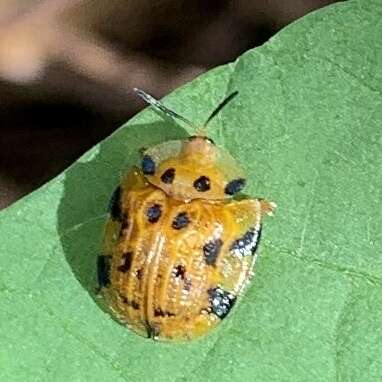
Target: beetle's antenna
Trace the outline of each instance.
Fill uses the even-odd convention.
[[[204,125],[205,128],[213,118],[230,102],[233,98],[237,96],[239,92],[238,91],[234,91],[234,92],[227,96],[215,109],[208,118]]]
[[[146,102],[162,112],[167,115],[171,117],[182,121],[195,129],[195,127],[192,122],[191,122],[182,116],[164,106],[161,102],[153,97],[142,90],[137,88],[132,89],[137,93],[137,95],[141,98]]]

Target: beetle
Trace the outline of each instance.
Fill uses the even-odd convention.
[[[196,130],[196,134],[185,139],[167,141],[144,150],[140,167],[134,167],[123,179],[112,195],[109,207],[109,216],[105,227],[102,252],[98,259],[98,279],[101,292],[117,319],[139,335],[165,341],[183,341],[199,337],[209,332],[227,316],[247,285],[252,274],[261,235],[263,215],[272,214],[275,204],[264,199],[237,197],[246,185],[245,174],[239,163],[225,150],[217,146],[205,133],[208,123],[239,93],[235,92],[224,99],[211,114],[202,128]],[[193,124],[142,90],[135,89],[138,95],[155,108],[166,115],[193,126]]]

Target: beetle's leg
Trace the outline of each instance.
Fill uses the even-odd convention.
[[[138,150],[139,153],[142,157],[147,149],[147,147],[140,147]]]
[[[260,216],[268,215],[272,215],[276,207],[277,207],[275,203],[259,198],[254,199],[244,199],[240,201],[234,201],[226,205],[228,208],[232,208],[239,214],[246,216],[251,216],[252,219],[256,215],[260,214]]]
[[[147,182],[140,168],[134,166],[129,172],[122,177],[122,180],[121,185],[123,190],[125,191],[129,190],[133,188],[139,188],[144,186],[148,183]]]
[[[261,214],[264,215],[268,215],[272,216],[273,215],[273,211],[275,210],[277,206],[274,202],[270,202],[264,199],[259,199],[261,207]]]

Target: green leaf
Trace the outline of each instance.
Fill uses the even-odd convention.
[[[255,277],[249,290],[228,319],[210,335],[200,340],[184,344],[164,344],[138,337],[120,325],[101,309],[95,294],[95,263],[108,199],[122,172],[138,160],[138,148],[187,135],[182,127],[164,120],[151,110],[147,110],[88,152],[60,176],[0,214],[0,381],[8,381],[278,381],[378,381],[382,374],[382,223],[381,219],[382,107],[382,6],[380,1],[358,1],[340,3],[309,15],[286,28],[261,47],[247,52],[234,63],[213,70],[166,98],[165,103],[195,123],[202,123],[221,99],[235,89],[241,93],[210,126],[211,137],[238,158],[248,172],[248,192],[278,202],[276,217],[267,219]]]

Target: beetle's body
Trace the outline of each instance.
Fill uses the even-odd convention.
[[[260,236],[262,215],[272,212],[273,204],[264,200],[252,199],[235,200],[231,197],[241,190],[245,183],[242,169],[230,155],[204,136],[200,135],[181,141],[170,141],[144,151],[141,169],[133,169],[117,189],[111,201],[110,216],[105,229],[103,252],[99,259],[99,277],[102,293],[117,318],[138,334],[162,340],[186,340],[201,336],[217,325],[228,313],[251,276],[256,251]]]

